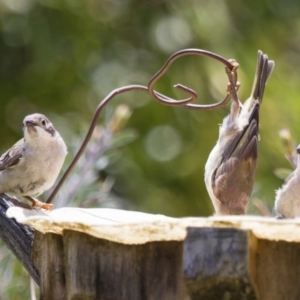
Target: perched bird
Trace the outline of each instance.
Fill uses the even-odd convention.
[[[297,165],[295,169],[288,177],[282,187],[282,188],[276,191],[275,208],[275,212],[277,217],[282,218],[291,218],[300,217],[300,145],[298,145],[296,149],[297,153]]]
[[[31,115],[26,116],[23,122],[24,138],[20,140],[15,144],[6,152],[0,158],[0,194],[8,194],[14,196],[22,196],[31,201],[33,207],[43,208],[48,210],[52,209],[52,205],[41,202],[31,197],[41,194],[52,187],[60,171],[67,153],[67,148],[60,134],[57,132],[48,118],[41,114],[36,113]],[[17,205],[22,203],[12,199],[12,202]]]
[[[271,74],[275,64],[273,61],[268,60],[268,56],[259,51],[256,72],[251,95],[242,106],[238,99],[233,99],[231,106],[230,114],[224,119],[219,131],[219,138],[209,157],[205,167],[205,184],[215,209],[216,215],[232,215],[245,214],[254,183],[257,163],[258,149],[258,141],[259,111],[266,83]]]

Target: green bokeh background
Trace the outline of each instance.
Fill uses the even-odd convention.
[[[195,1],[176,0],[170,1],[93,0],[0,0],[0,153],[6,151],[22,134],[22,120],[27,114],[38,112],[47,114],[69,145],[75,135],[83,135],[98,103],[113,89],[129,84],[145,84],[173,52],[185,48],[200,48],[215,52],[227,58],[235,58],[239,63],[240,98],[243,102],[250,94],[256,63],[257,49],[261,50],[276,62],[275,70],[268,83],[261,110],[260,125],[261,137],[257,178],[253,195],[272,208],[274,200],[274,192],[283,182],[272,173],[276,167],[288,167],[278,135],[280,129],[287,127],[300,142],[299,120],[300,108],[299,93],[300,37],[300,6],[297,1],[213,1],[209,0]],[[123,207],[153,213],[160,213],[172,216],[210,216],[213,211],[203,180],[204,166],[207,158],[218,137],[218,126],[229,111],[229,105],[219,110],[203,112],[163,106],[143,93],[133,92],[116,97],[111,107],[124,102],[129,105],[133,113],[126,127],[134,129],[139,136],[123,150],[121,158],[107,168],[106,173],[114,177],[115,181],[112,192],[126,203]],[[172,86],[179,82],[197,90],[199,103],[211,103],[224,97],[227,81],[223,66],[206,58],[191,56],[180,58],[156,85],[157,90],[175,98],[183,98],[185,94],[176,92]],[[22,289],[19,284],[5,293],[0,299],[24,299],[24,290],[28,293],[27,280]],[[250,204],[249,213],[257,213],[254,206]],[[98,124],[105,124],[105,111]],[[17,268],[7,263],[5,271]],[[10,273],[11,281],[16,280],[16,273]]]

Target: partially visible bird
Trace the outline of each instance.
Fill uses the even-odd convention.
[[[254,183],[257,165],[258,145],[259,111],[265,88],[266,83],[271,74],[275,64],[274,61],[268,60],[268,56],[259,51],[256,72],[250,98],[248,98],[242,106],[238,99],[233,99],[231,106],[230,114],[224,119],[219,132],[219,138],[216,145],[211,152],[205,167],[205,183],[217,215],[234,215],[245,214],[252,191]]]
[[[0,158],[0,194],[6,194],[14,196],[22,196],[31,201],[33,207],[43,208],[48,210],[52,209],[52,205],[41,202],[33,197],[37,196],[41,194],[52,187],[61,169],[67,153],[67,148],[63,140],[47,117],[41,114],[36,113],[31,115],[26,116],[23,122],[24,137],[15,144],[6,152]],[[18,201],[11,200],[18,206]]]
[[[300,217],[300,145],[298,145],[296,149],[297,153],[297,164],[295,169],[288,177],[282,187],[276,191],[275,208],[275,212],[277,217],[282,218],[293,218]]]

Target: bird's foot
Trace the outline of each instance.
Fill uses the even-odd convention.
[[[37,199],[30,196],[25,196],[23,197],[32,202],[32,204],[31,208],[42,209],[49,211],[51,211],[53,208],[53,204],[50,204],[42,202],[38,200]]]
[[[237,70],[239,66],[239,64],[233,59],[229,59],[229,63],[230,62],[232,66],[231,68],[227,66],[225,67],[225,71],[229,79],[229,82],[227,86],[227,93],[232,97],[234,101],[238,101],[236,93],[240,87],[240,85],[241,85],[239,81],[237,81]]]
[[[229,82],[228,81],[227,88],[227,92],[234,100],[235,96],[235,95],[232,88],[232,84]],[[239,89],[241,84],[239,83],[241,82],[236,82],[235,87],[235,91],[236,93]]]

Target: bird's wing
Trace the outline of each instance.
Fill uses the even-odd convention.
[[[243,133],[243,135],[239,136],[239,142],[235,145],[234,149],[231,149],[231,145],[227,148],[231,151],[225,151],[225,155],[224,155],[220,165],[216,170],[215,175],[215,180],[226,173],[229,173],[233,171],[237,163],[243,164],[243,161],[248,162],[249,160],[256,161],[257,159],[258,146],[257,125],[255,118]]]
[[[23,149],[24,139],[21,139],[15,144],[6,152],[0,157],[0,171],[5,169],[12,168],[13,168],[18,164],[22,157],[23,153]]]
[[[232,158],[218,169],[216,173],[216,177],[213,186],[213,192],[215,196],[218,200],[217,205],[219,214],[245,214],[247,205],[252,192],[256,169],[256,161],[253,162],[251,159],[244,160],[242,161],[236,158]]]
[[[212,179],[212,186],[214,194],[220,202],[221,207],[219,208],[224,212],[235,212],[235,214],[241,214],[246,212],[239,209],[247,207],[246,206],[252,191],[256,170],[258,147],[257,124],[255,119],[253,119],[243,134],[238,136],[238,141],[233,149],[230,150],[222,160],[220,165],[215,170]]]
[[[234,138],[230,141],[228,143],[225,147],[224,151],[222,155],[222,159],[221,164],[226,162],[232,157],[236,157],[241,159],[243,157],[247,157],[251,155],[250,151],[253,147],[248,147],[248,143],[253,140],[254,136],[258,141],[259,108],[259,104],[256,100],[256,105],[254,106],[252,111],[249,117],[249,124],[244,127],[241,131],[237,132]],[[253,149],[256,150],[251,154],[257,159],[257,149]]]

